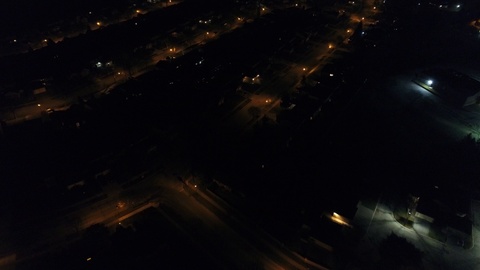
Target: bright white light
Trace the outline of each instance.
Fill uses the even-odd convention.
[[[427,80],[427,85],[431,86],[433,83],[433,81],[431,80]]]
[[[460,8],[460,5],[455,6],[458,8]]]

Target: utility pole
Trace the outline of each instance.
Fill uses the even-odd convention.
[[[369,233],[370,226],[373,220],[377,210],[378,206],[379,202],[380,204],[382,193],[380,193],[379,197],[378,197],[376,205],[371,218],[366,231],[365,236],[368,236],[368,231]]]

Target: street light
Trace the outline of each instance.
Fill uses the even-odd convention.
[[[433,80],[427,80],[427,85],[430,86],[433,84]]]
[[[119,72],[117,72],[113,74],[114,81],[116,84],[117,81],[117,77],[116,79],[117,75],[119,76],[123,73]]]

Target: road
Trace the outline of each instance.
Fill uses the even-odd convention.
[[[225,222],[223,218],[220,218],[202,202],[202,198],[195,193],[185,189],[181,183],[178,181],[169,183],[170,188],[168,194],[163,195],[161,204],[159,208],[162,214],[167,216],[169,220],[182,230],[202,248],[202,250],[207,250],[216,261],[226,269],[241,269],[245,267],[245,262],[249,262],[253,257],[259,260],[266,269],[280,269],[280,265],[268,257],[255,246],[250,243],[245,237],[234,230]]]
[[[219,37],[223,34],[230,32],[243,25],[244,21],[240,21],[235,18],[224,17],[224,22],[209,26],[211,30],[197,28],[196,32],[191,37],[181,40],[181,44],[171,47],[166,47],[155,50],[152,54],[150,61],[138,66],[132,67],[130,71],[119,68],[115,69],[112,73],[106,76],[95,78],[94,83],[83,87],[67,95],[45,95],[37,98],[32,102],[16,106],[7,107],[0,110],[0,120],[3,120],[8,125],[18,124],[28,120],[40,118],[45,111],[49,109],[66,109],[72,104],[78,101],[78,97],[82,97],[96,95],[123,83],[127,80],[129,76],[136,77],[155,68],[155,64],[160,60],[164,60],[168,57],[174,57],[183,55],[196,46],[202,45]],[[168,5],[179,3],[179,1],[175,1]]]
[[[29,250],[21,252],[25,259],[30,258],[64,243],[67,236],[80,231],[95,223],[104,222],[111,222],[159,198],[162,212],[199,243],[218,252],[226,261],[220,263],[224,265],[231,261],[235,262],[240,269],[243,259],[251,258],[252,253],[261,260],[263,265],[268,269],[289,268],[303,269],[308,268],[323,268],[297,256],[284,248],[251,221],[233,216],[234,210],[227,205],[219,203],[203,192],[194,192],[184,187],[170,174],[165,175],[155,174],[136,185],[126,189],[116,185],[105,186],[104,193],[107,198],[91,204],[65,216],[56,217],[37,225],[39,235],[49,236],[31,246]],[[242,133],[253,125],[248,109],[253,106],[262,106],[262,114],[268,114],[270,110],[279,105],[279,93],[292,90],[305,71],[300,67],[309,66],[313,70],[317,70],[330,52],[327,43],[320,43],[306,58],[298,59],[298,64],[292,64],[286,69],[264,85],[258,95],[253,95],[248,105],[238,111],[227,120],[234,127],[240,127]],[[21,109],[16,110],[17,119],[32,118],[39,115],[45,107],[67,106],[79,93],[74,97],[57,100],[53,99],[41,101]],[[164,50],[154,54],[161,59],[171,52]],[[335,34],[345,33],[344,25],[338,28],[332,29]],[[200,220],[198,228],[191,228],[190,220]],[[203,42],[202,34],[198,34],[194,42]],[[91,88],[83,91],[98,92],[99,88]],[[125,206],[118,208],[118,202],[126,202]],[[198,230],[206,230],[200,234]],[[243,248],[239,254],[239,246]],[[214,237],[215,241],[206,236]]]
[[[36,227],[36,233],[45,237],[42,241],[38,241],[17,253],[17,263],[23,261],[30,260],[66,245],[71,241],[78,239],[79,232],[96,223],[104,223],[113,227],[127,217],[154,204],[160,213],[182,232],[188,236],[201,250],[205,251],[221,266],[225,269],[245,269],[245,264],[254,261],[261,264],[265,269],[326,269],[291,252],[270,236],[252,221],[210,193],[202,191],[193,186],[180,182],[177,176],[161,172],[152,175],[127,189],[123,189],[119,186],[109,186],[106,190],[108,197],[64,216],[44,221]],[[125,206],[119,209],[118,202],[127,202]]]
[[[265,77],[261,75],[262,83],[258,90],[252,94],[238,93],[246,99],[234,110],[235,112],[222,119],[221,126],[226,129],[229,135],[233,134],[242,136],[251,132],[254,125],[265,116],[275,121],[276,117],[275,112],[280,110],[280,99],[283,94],[295,92],[300,84],[303,76],[313,76],[321,71],[322,67],[337,56],[337,52],[344,52],[348,53],[350,48],[343,46],[343,41],[351,35],[351,31],[360,21],[369,22],[374,20],[370,18],[377,13],[367,9],[361,13],[352,14],[350,18],[331,25],[325,25],[326,32],[318,39],[313,38],[306,42],[305,49],[301,54],[294,54],[290,60],[279,58],[276,65],[283,67],[281,70],[275,70],[273,77]],[[260,111],[260,115],[252,115],[252,108]]]

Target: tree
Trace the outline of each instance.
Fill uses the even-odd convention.
[[[379,247],[379,251],[381,258],[380,263],[379,261],[378,269],[401,270],[417,270],[424,269],[422,262],[423,253],[412,244],[408,242],[405,238],[398,236],[392,232],[388,237],[381,242]]]
[[[259,107],[253,106],[248,109],[248,113],[255,119],[259,118],[261,114],[261,109]]]
[[[83,238],[90,247],[95,248],[103,247],[107,245],[108,245],[109,239],[109,231],[108,227],[104,224],[101,223],[97,223],[92,225],[85,229],[84,236]]]

